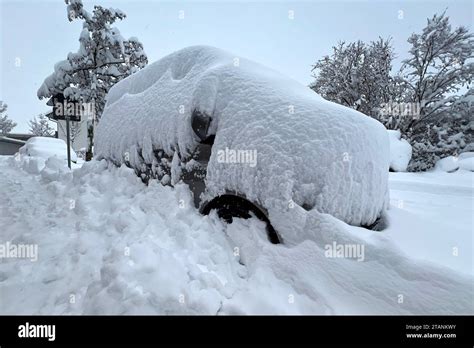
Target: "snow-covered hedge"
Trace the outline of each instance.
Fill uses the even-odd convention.
[[[198,140],[191,127],[192,112],[196,110],[213,117],[208,134],[215,134],[213,149],[207,171],[205,200],[228,191],[238,192],[268,209],[271,216],[296,205],[330,214],[351,224],[371,224],[378,218],[388,202],[389,141],[385,128],[378,122],[356,111],[325,100],[303,85],[256,63],[213,47],[195,46],[171,54],[116,84],[108,94],[106,107],[96,131],[95,154],[98,159],[105,158],[121,164],[126,156],[135,168],[144,164],[153,165],[156,160],[154,150],[162,149],[173,158],[173,169],[179,169],[195,149]],[[218,161],[218,153],[227,149],[256,151],[256,165]]]
[[[444,158],[438,161],[435,166],[435,170],[447,172],[454,172],[458,170],[474,171],[474,152],[465,152],[456,157],[450,156]]]
[[[410,144],[406,140],[401,138],[401,134],[399,130],[388,130],[390,142],[390,169],[396,172],[405,172],[410,161],[412,154],[412,148]]]

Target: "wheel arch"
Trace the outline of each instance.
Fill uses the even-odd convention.
[[[202,203],[199,209],[200,213],[204,215],[208,215],[213,209],[217,209],[223,206],[238,206],[243,207],[254,213],[256,217],[265,222],[267,226],[267,234],[269,239],[271,243],[276,244],[282,243],[282,239],[273,227],[269,218],[267,210],[259,204],[251,201],[241,194],[233,192],[227,192],[223,194],[215,197]]]

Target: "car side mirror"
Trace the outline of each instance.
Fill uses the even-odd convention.
[[[205,114],[197,110],[194,110],[191,119],[191,125],[194,132],[202,142],[206,141],[208,138],[208,132],[210,124],[212,120],[212,118]]]

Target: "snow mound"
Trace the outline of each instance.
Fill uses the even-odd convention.
[[[170,156],[179,150],[179,159],[173,162],[173,166],[179,166],[195,149],[198,141],[191,127],[192,111],[197,110],[212,117],[209,134],[215,134],[213,149],[207,169],[205,199],[211,199],[227,191],[238,192],[267,209],[271,215],[278,215],[292,204],[330,214],[350,224],[361,225],[373,223],[388,205],[389,142],[385,129],[379,122],[356,111],[325,100],[305,86],[256,63],[212,47],[196,46],[183,49],[167,56],[116,84],[109,92],[105,109],[96,132],[95,153],[98,159],[106,159],[122,164],[125,154],[150,164],[154,159],[153,150],[163,149]],[[218,152],[228,149],[253,151],[258,159],[255,166],[238,163],[224,163],[218,160]]]
[[[45,166],[45,159],[40,157],[22,156],[18,153],[15,157],[16,163],[27,172],[31,174],[39,174]]]
[[[312,238],[295,245],[273,245],[267,240],[264,223],[254,217],[248,220],[236,219],[229,225],[218,219],[215,213],[203,217],[194,209],[189,190],[181,183],[172,188],[153,181],[146,187],[130,168],[113,166],[104,161],[87,162],[63,181],[45,182],[40,176],[26,175],[0,157],[0,189],[5,196],[0,202],[2,236],[4,241],[38,245],[38,260],[4,258],[0,264],[1,295],[0,314],[416,314],[473,314],[472,276],[459,274],[447,268],[415,259],[399,250],[386,235],[347,225],[329,215],[294,207]],[[325,250],[334,244],[364,246],[363,259],[329,257]]]
[[[50,156],[45,162],[45,167],[41,170],[40,174],[42,178],[45,182],[50,182],[55,181],[64,180],[64,178],[72,174],[64,161],[55,156]]]
[[[390,143],[390,169],[396,172],[406,172],[408,164],[411,158],[412,154],[412,148],[410,144],[406,140],[401,138],[401,134],[399,130],[388,130]]]
[[[20,148],[19,152],[21,155],[28,156],[37,157],[46,160],[51,156],[55,156],[60,159],[67,161],[67,145],[64,140],[55,138],[47,137],[33,137],[28,140],[24,146]],[[77,161],[77,157],[73,149],[71,147],[71,161],[75,162]]]
[[[456,157],[454,156],[449,156],[441,159],[436,162],[435,166],[435,170],[451,173],[459,170],[474,171],[474,152],[465,152]]]

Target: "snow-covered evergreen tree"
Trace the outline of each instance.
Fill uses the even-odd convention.
[[[404,61],[402,72],[408,87],[407,93],[410,100],[420,105],[420,112],[417,117],[407,118],[401,126],[401,130],[409,140],[413,147],[413,155],[409,170],[425,170],[433,166],[436,160],[450,154],[461,153],[472,141],[472,89],[460,97],[459,93],[464,88],[470,88],[474,74],[474,35],[468,32],[468,28],[462,27],[452,29],[447,16],[443,13],[428,19],[427,24],[420,34],[412,34],[408,40],[411,45],[410,57]]]
[[[27,123],[29,124],[30,129],[30,133],[36,136],[41,136],[48,137],[53,136],[55,131],[53,127],[50,126],[48,118],[43,114],[39,114],[38,119],[35,117]]]
[[[54,68],[54,73],[47,77],[39,89],[37,94],[40,99],[49,98],[59,93],[63,93],[66,98],[84,103],[92,103],[96,121],[98,121],[105,105],[105,97],[110,88],[117,82],[147,65],[147,57],[143,49],[143,45],[135,38],[124,39],[117,28],[112,25],[118,20],[123,20],[127,16],[121,11],[117,9],[95,6],[91,14],[84,7],[81,0],[65,0],[67,7],[67,13],[69,21],[77,20],[83,20],[83,28],[79,38],[79,50],[75,53],[69,53],[66,60],[58,62]],[[90,129],[91,135],[94,130]]]
[[[350,43],[341,42],[334,48],[331,56],[325,56],[313,66],[313,76],[315,80],[310,86],[313,90],[328,100],[353,108],[366,114],[377,117],[379,109],[383,103],[390,101],[392,80],[390,74],[393,57],[393,49],[389,39],[380,39],[367,45],[361,41]]]
[[[8,118],[8,116],[6,113],[8,106],[4,102],[0,100],[0,134],[4,135],[5,134],[10,133],[11,131],[17,124]]]

